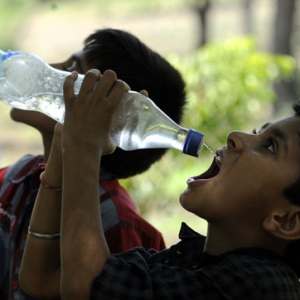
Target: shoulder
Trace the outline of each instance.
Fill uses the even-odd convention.
[[[9,166],[5,168],[7,172],[11,172],[13,174],[17,174],[22,171],[26,172],[33,172],[33,171],[38,165],[44,161],[44,156],[42,155],[33,155],[27,154],[18,159],[16,162]]]
[[[0,169],[0,184],[3,188],[7,185],[12,184],[10,183],[16,184],[23,181],[21,180],[26,177],[34,174],[40,170],[39,164],[43,162],[44,160],[44,156],[40,155],[30,155],[28,154],[22,157],[13,164],[4,168]]]

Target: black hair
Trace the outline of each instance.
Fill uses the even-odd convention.
[[[109,69],[115,71],[118,77],[127,83],[133,91],[140,91],[144,89],[148,91],[150,97],[160,109],[166,113],[174,122],[180,123],[182,119],[184,106],[186,101],[185,84],[179,72],[172,66],[160,55],[152,50],[130,33],[121,30],[108,28],[97,31],[86,38],[84,47],[86,63],[90,67],[99,69],[102,73]],[[147,149],[128,151],[117,148],[113,154],[101,157],[101,166],[110,172],[118,178],[127,178],[146,171],[153,163],[157,161],[166,153],[167,149]]]
[[[284,258],[285,262],[290,265],[290,266],[297,274],[300,279],[300,262],[299,258],[300,250],[300,240],[298,240],[291,242],[288,246],[286,252],[285,250]],[[296,205],[300,206],[300,175],[299,177],[293,184],[286,188],[283,192],[285,197],[292,203]],[[295,104],[294,102],[293,108],[295,115],[296,116],[300,117],[300,102],[296,102]]]
[[[286,198],[292,203],[296,205],[300,206],[300,175],[295,182],[288,187],[284,189],[283,193]],[[296,102],[295,104],[294,102],[293,108],[295,115],[300,117],[300,102]]]

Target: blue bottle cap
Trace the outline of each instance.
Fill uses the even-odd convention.
[[[19,51],[11,51],[9,50],[8,52],[4,53],[3,57],[3,61],[4,60],[14,55],[22,53]]]
[[[197,157],[199,156],[199,153],[203,145],[203,142],[204,134],[200,132],[190,129],[188,132],[187,137],[184,144],[183,151],[181,151],[185,154],[186,154]]]
[[[22,53],[19,51],[10,51],[10,50],[7,52],[3,52],[5,51],[0,50],[0,79],[4,76],[2,68],[2,62],[8,58],[14,55]]]

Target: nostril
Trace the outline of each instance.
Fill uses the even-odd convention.
[[[236,148],[236,145],[234,141],[231,137],[232,136],[228,136],[227,140],[227,144],[229,148]]]
[[[241,146],[241,138],[242,136],[240,131],[233,131],[229,133],[227,137],[227,144],[229,148],[237,150],[240,150]]]

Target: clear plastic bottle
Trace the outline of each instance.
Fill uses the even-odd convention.
[[[180,150],[184,153],[198,157],[202,147],[203,143],[204,134],[192,129],[186,129],[178,125],[156,106],[152,100],[136,92],[131,91],[124,94],[120,106],[112,123],[110,134],[114,139],[119,147],[125,150],[132,150],[150,148],[172,148]],[[64,79],[71,73],[54,69],[36,55],[25,53],[21,53],[10,57],[3,62],[2,66],[5,77],[0,78],[0,101],[17,108],[42,112],[57,121],[63,123],[65,109],[63,95],[63,87]],[[83,75],[79,75],[74,87],[75,93],[78,93],[84,77]]]
[[[0,78],[3,77],[3,73],[2,68],[1,66],[3,61],[13,55],[21,53],[18,51],[11,51],[5,52],[1,50],[0,51]]]

